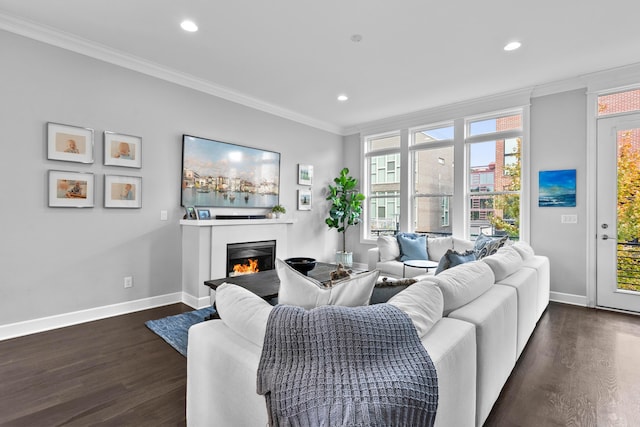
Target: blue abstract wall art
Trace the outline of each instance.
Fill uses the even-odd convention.
[[[567,170],[539,171],[539,207],[576,207],[576,169],[570,169]]]

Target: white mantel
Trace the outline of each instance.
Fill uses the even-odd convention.
[[[210,304],[209,288],[203,284],[206,280],[222,278],[226,276],[226,244],[233,243],[272,240],[276,240],[276,258],[288,258],[288,229],[295,222],[291,219],[284,218],[280,219],[186,220],[181,220],[182,232],[182,291],[194,298],[192,306],[203,307]]]

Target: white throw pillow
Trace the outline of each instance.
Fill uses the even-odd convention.
[[[436,322],[442,318],[443,309],[444,305],[442,292],[436,285],[430,282],[423,281],[414,284],[390,298],[388,303],[397,307],[407,314],[411,319],[418,333],[421,338],[426,335]]]
[[[446,270],[435,276],[425,279],[426,280],[436,283],[442,292],[444,299],[444,306],[443,315],[446,316],[452,311],[467,304],[483,294],[493,286],[495,282],[495,277],[491,268],[485,263],[478,261],[474,261],[459,265],[452,269]]]
[[[248,290],[236,285],[228,283],[224,283],[216,289],[215,296],[215,302],[216,308],[223,322],[231,329],[249,341],[261,347],[263,346],[264,337],[266,332],[266,326],[269,315],[273,307],[263,299]]]
[[[379,270],[358,274],[349,279],[341,280],[330,287],[326,287],[318,281],[299,272],[280,259],[276,259],[276,271],[280,280],[280,285],[278,299],[279,304],[295,305],[308,309],[326,305],[337,305],[354,307],[368,305],[379,274]]]
[[[495,254],[487,256],[481,260],[490,266],[494,273],[496,282],[500,282],[505,278],[511,275],[523,265],[523,260],[518,251],[511,247],[501,247]]]
[[[453,239],[450,235],[445,237],[433,238],[429,237],[427,240],[427,246],[428,258],[433,261],[438,262],[444,255],[449,249],[453,249]]]
[[[377,240],[377,244],[380,254],[380,262],[385,262],[389,261],[396,260],[400,257],[400,250],[398,242],[395,236],[379,236]]]

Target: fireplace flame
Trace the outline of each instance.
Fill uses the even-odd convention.
[[[251,274],[259,272],[258,265],[258,259],[248,259],[246,264],[235,264],[233,267],[234,275]]]

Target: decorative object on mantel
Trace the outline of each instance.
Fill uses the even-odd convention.
[[[142,208],[141,200],[142,192],[142,178],[133,176],[105,175],[104,186],[104,208]]]
[[[311,186],[313,179],[313,165],[308,165],[298,164],[298,185],[306,185]]]
[[[328,186],[329,194],[326,199],[331,201],[329,216],[325,221],[329,228],[334,228],[340,233],[342,233],[342,251],[336,251],[336,263],[341,264],[347,267],[351,267],[353,262],[352,252],[346,252],[346,232],[350,226],[358,225],[361,221],[361,216],[363,209],[363,203],[366,197],[357,190],[358,182],[356,178],[349,176],[349,168],[343,168],[338,177],[334,178],[335,186],[331,185]]]
[[[305,211],[311,210],[312,200],[312,195],[311,190],[307,190],[299,189],[298,192],[298,210]]]
[[[48,170],[49,207],[72,207],[81,208],[94,206],[94,196],[95,192],[94,173],[87,173],[64,171]]]
[[[109,165],[136,168],[141,168],[141,150],[142,138],[137,136],[127,135],[108,131],[104,131],[104,165]]]
[[[94,163],[94,158],[93,152],[94,148],[94,131],[93,129],[48,122],[47,125],[47,158],[50,160],[58,160],[83,163]]]
[[[286,208],[283,206],[279,204],[278,204],[274,206],[273,206],[271,210],[275,215],[276,218],[280,218],[282,215],[286,213]]]

